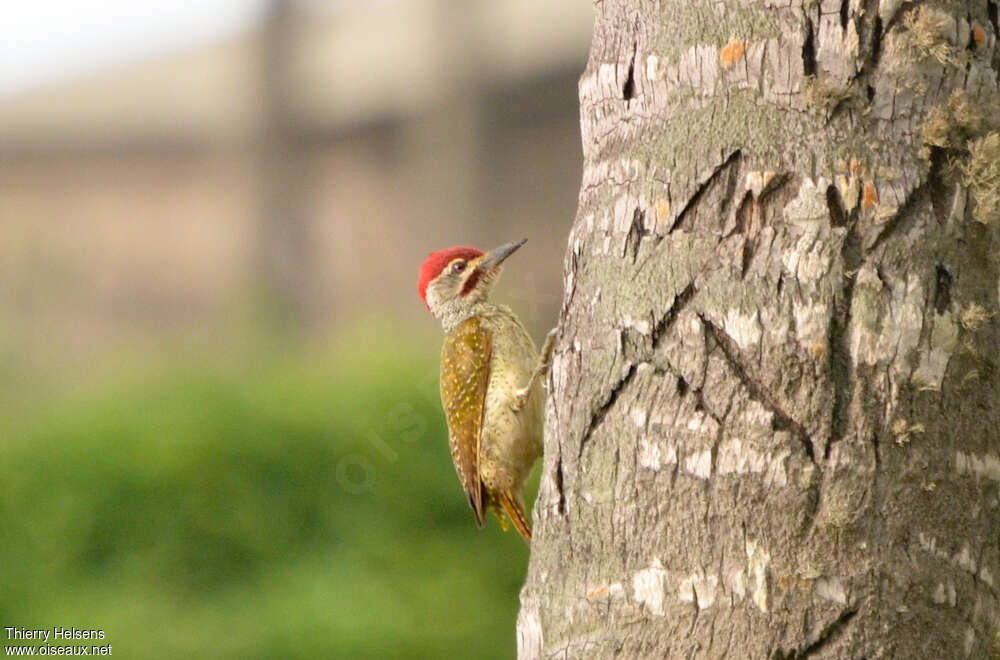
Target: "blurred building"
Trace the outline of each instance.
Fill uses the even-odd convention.
[[[424,312],[415,292],[416,268],[429,251],[457,242],[488,247],[525,235],[530,239],[503,291],[540,333],[558,311],[565,240],[575,209],[581,168],[576,85],[584,66],[592,25],[592,8],[585,0],[508,0],[492,3],[433,0],[338,4],[337,9],[299,8],[277,0],[256,31],[213,44],[0,99],[0,338],[23,341],[28,353],[92,352],[119,343],[223,327],[238,321],[260,294],[278,300],[278,316],[307,327],[326,328],[365,314],[395,311],[404,322]]]

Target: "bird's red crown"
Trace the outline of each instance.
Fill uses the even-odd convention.
[[[426,307],[430,309],[426,299],[426,290],[430,282],[434,280],[449,263],[458,258],[470,260],[480,256],[484,253],[476,248],[465,246],[454,246],[430,254],[420,268],[418,280],[418,292]]]

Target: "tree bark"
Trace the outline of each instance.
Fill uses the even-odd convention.
[[[1000,247],[1000,117],[996,1],[924,5],[896,0],[658,0],[598,0],[591,56],[579,86],[585,170],[565,264],[565,293],[549,388],[543,476],[534,512],[535,536],[518,625],[520,657],[983,658],[995,653],[1000,593]]]

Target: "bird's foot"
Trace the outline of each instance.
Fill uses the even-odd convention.
[[[531,385],[529,382],[529,386],[516,391],[512,408],[513,408],[514,412],[518,412],[523,409],[527,402],[528,397],[530,393]]]
[[[538,379],[543,378],[547,375],[550,367],[552,350],[554,346],[554,341],[558,330],[558,326],[548,333],[536,367],[532,373],[527,384],[524,388],[517,390],[512,407],[515,412],[519,412],[526,404],[531,391]]]

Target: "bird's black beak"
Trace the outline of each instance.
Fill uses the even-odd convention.
[[[477,269],[485,271],[489,271],[495,269],[507,258],[527,242],[526,238],[518,240],[502,245],[487,253],[477,265]]]

